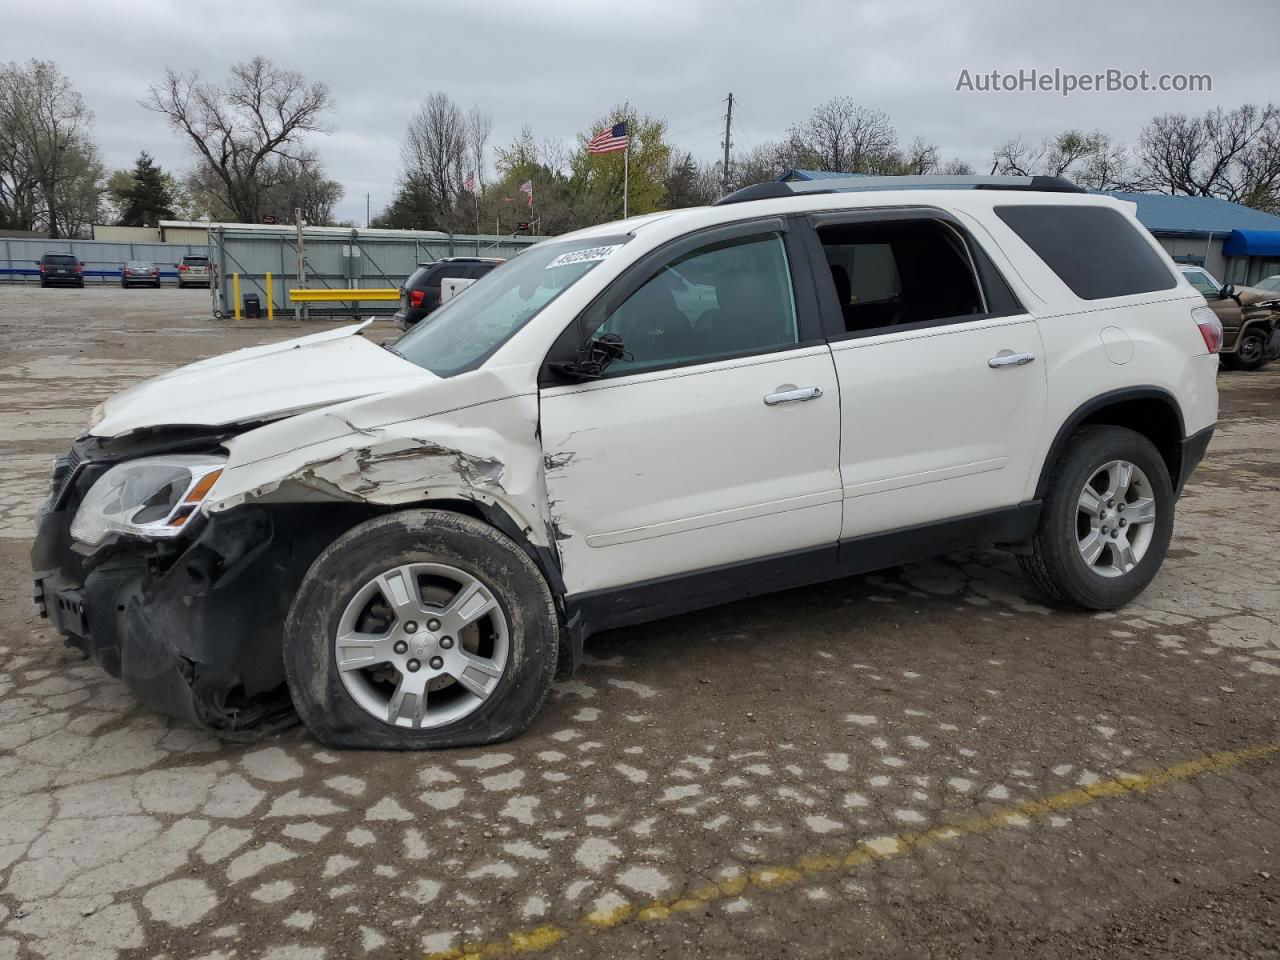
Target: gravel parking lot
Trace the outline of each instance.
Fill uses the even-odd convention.
[[[28,560],[33,513],[47,491],[49,459],[67,447],[97,401],[182,362],[299,333],[291,319],[234,324],[209,318],[207,291],[0,288],[0,957],[453,957],[1242,956],[1280,956],[1280,380],[1280,368],[1220,375],[1224,413],[1209,455],[1182,498],[1173,548],[1162,573],[1139,601],[1115,614],[1077,615],[1047,609],[1002,553],[971,553],[795,591],[594,637],[585,669],[558,688],[526,736],[498,747],[419,755],[327,752],[300,728],[257,744],[224,744],[136,706],[121,684],[63,645],[31,605]]]

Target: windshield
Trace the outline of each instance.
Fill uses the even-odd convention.
[[[1259,282],[1256,286],[1261,289],[1269,291],[1280,291],[1280,275],[1273,275]]]
[[[557,297],[629,240],[628,235],[536,244],[490,272],[417,325],[391,348],[398,354],[438,376],[447,377],[475,368]]]

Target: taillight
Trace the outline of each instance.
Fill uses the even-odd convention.
[[[83,263],[77,263],[76,268],[76,273],[83,273]]]
[[[1223,328],[1220,320],[1213,310],[1207,306],[1199,306],[1192,309],[1192,318],[1196,323],[1204,340],[1208,352],[1212,354],[1220,351],[1223,341]]]
[[[190,267],[186,264],[181,264],[178,268],[179,272],[186,272]]]
[[[39,267],[39,271],[40,273],[44,273],[46,269],[46,264],[40,262]]]
[[[425,297],[425,291],[419,290],[412,290],[409,295],[410,305],[415,308],[422,308]]]

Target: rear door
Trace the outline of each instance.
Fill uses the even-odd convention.
[[[939,210],[823,214],[810,218],[813,262],[828,266],[816,280],[840,386],[841,426],[842,540],[1016,507],[1026,492],[1046,403],[1043,350],[1035,321],[1019,304],[984,251],[966,231]]]

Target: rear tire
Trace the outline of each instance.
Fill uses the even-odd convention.
[[[1251,327],[1241,336],[1234,353],[1222,355],[1224,364],[1231,369],[1248,371],[1259,369],[1267,362],[1266,350],[1268,337],[1264,331],[1256,327]]]
[[[1017,557],[1024,573],[1038,589],[1057,605],[1092,610],[1110,610],[1124,605],[1141,593],[1156,575],[1167,552],[1173,529],[1175,499],[1168,466],[1150,440],[1131,429],[1106,425],[1090,425],[1077,430],[1053,469],[1036,533],[1032,536],[1030,553]],[[1123,466],[1131,467],[1130,478],[1115,497],[1116,483],[1107,479],[1124,475]]]
[[[473,518],[445,511],[410,510],[369,520],[340,537],[317,558],[304,579],[286,620],[283,652],[288,684],[299,716],[318,739],[331,746],[388,749],[422,749],[484,744],[510,739],[526,728],[544,704],[556,669],[560,639],[557,611],[545,580],[526,552],[499,532]],[[486,611],[469,620],[461,614],[468,585],[489,602]],[[401,593],[398,607],[386,583]],[[474,672],[467,663],[483,665],[487,673]],[[423,693],[404,695],[417,684]],[[339,672],[339,657],[348,669]]]

